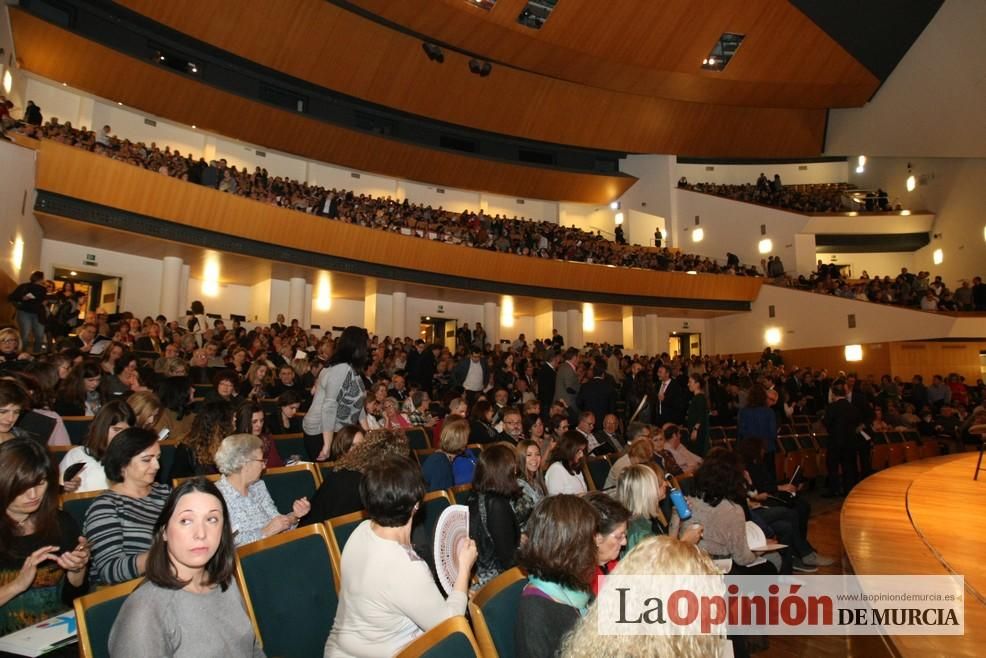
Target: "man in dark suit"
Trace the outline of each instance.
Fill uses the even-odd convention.
[[[592,379],[581,386],[577,396],[577,404],[580,410],[593,412],[596,419],[602,419],[616,410],[616,391],[610,379],[606,377],[605,367],[597,363],[592,370]]]
[[[848,373],[845,386],[846,397],[854,409],[858,425],[869,426],[875,416],[871,402],[861,386],[856,373]],[[871,460],[871,443],[858,436],[855,443],[859,458],[860,476],[865,478],[872,473]]]
[[[155,323],[148,326],[146,335],[138,337],[135,341],[134,346],[134,350],[142,352],[153,352],[161,355],[163,349],[163,345],[160,339],[160,326]]]
[[[824,495],[828,497],[839,497],[847,494],[855,484],[858,477],[857,466],[857,429],[859,422],[856,410],[847,398],[846,383],[839,381],[832,385],[831,391],[834,399],[826,408],[823,423],[829,435],[827,455],[828,488]]]
[[[564,400],[569,410],[570,421],[573,421],[578,412],[577,397],[580,386],[579,377],[577,370],[578,350],[570,346],[563,355],[563,362],[558,366],[554,390],[554,398]]]
[[[558,352],[549,350],[537,374],[538,398],[540,403],[542,419],[547,421],[550,407],[554,399],[554,395],[558,365],[560,364],[561,356]]]
[[[270,325],[273,333],[276,335],[279,335],[286,331],[288,327],[285,323],[285,316],[282,314],[278,314],[276,317],[276,322]]]
[[[661,426],[667,423],[673,423],[677,425],[682,425],[685,419],[686,401],[684,390],[671,378],[671,372],[669,367],[662,363],[657,369],[657,383],[653,410],[654,424]]]
[[[437,345],[423,345],[424,348],[420,352],[412,378],[423,390],[431,394],[433,387],[435,372],[437,368],[437,363],[441,348]]]
[[[593,454],[600,455],[616,453],[620,453],[625,449],[626,445],[619,429],[619,420],[615,414],[608,414],[603,418],[602,427],[594,433],[599,445]]]
[[[496,435],[496,442],[507,442],[516,446],[524,438],[521,412],[515,407],[505,407],[500,413],[502,421],[502,430]]]
[[[392,397],[400,402],[406,401],[409,393],[406,387],[406,375],[404,371],[396,371],[391,380],[391,386],[388,391],[388,397]]]

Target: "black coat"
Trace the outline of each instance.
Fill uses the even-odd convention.
[[[659,397],[662,384],[659,380],[655,385],[653,400],[653,417],[656,425],[660,426],[666,423],[674,423],[678,425],[684,424],[688,401],[687,393],[671,378],[665,393],[665,398],[662,402]]]
[[[548,363],[543,363],[537,374],[538,398],[540,403],[542,416],[547,417],[549,409],[553,401],[556,377],[556,369],[551,367]]]
[[[577,406],[582,411],[590,411],[594,413],[597,426],[601,426],[604,418],[607,414],[615,413],[616,407],[616,391],[611,381],[604,377],[592,379],[581,386],[577,398]]]

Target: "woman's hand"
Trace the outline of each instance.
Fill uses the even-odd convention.
[[[292,518],[288,515],[278,515],[271,520],[262,530],[262,537],[265,538],[273,536],[289,529],[293,523]]]
[[[294,517],[299,520],[308,514],[311,509],[311,504],[306,498],[302,497],[295,501],[292,508]]]
[[[83,583],[86,569],[90,560],[90,550],[87,539],[80,535],[76,548],[55,558],[57,564],[67,572],[67,576],[69,580],[73,585],[78,586]]]
[[[57,561],[58,557],[57,554],[58,546],[43,546],[32,553],[26,558],[18,574],[11,583],[13,588],[17,594],[21,593],[29,589],[35,580],[38,565],[50,559]]]
[[[62,486],[65,493],[72,493],[76,491],[80,488],[81,484],[81,475],[77,475],[69,480],[63,482]]]

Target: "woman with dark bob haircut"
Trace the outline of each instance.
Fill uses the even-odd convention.
[[[109,640],[110,654],[123,656],[263,656],[238,587],[230,587],[235,569],[234,545],[225,503],[216,486],[202,477],[184,481],[169,496],[153,529],[153,541],[147,557],[146,581],[128,597],[114,623]]]
[[[118,399],[109,402],[101,408],[91,423],[84,445],[75,447],[67,452],[60,465],[60,472],[63,477],[68,468],[77,464],[82,464],[81,470],[76,469],[76,474],[67,481],[62,481],[66,492],[83,492],[107,489],[109,485],[101,462],[110,443],[122,431],[136,425],[134,412],[126,401]]]
[[[481,586],[504,571],[513,567],[516,562],[516,552],[521,536],[519,523],[512,506],[514,501],[521,496],[521,487],[517,480],[517,459],[513,448],[503,444],[496,444],[483,451],[480,455],[473,482],[473,491],[468,498],[470,535],[476,542],[478,547],[477,572],[477,584]]]
[[[144,573],[153,537],[153,529],[170,491],[170,487],[154,482],[158,472],[161,451],[156,434],[151,430],[140,428],[130,428],[119,433],[109,445],[102,461],[110,489],[94,501],[87,512],[83,532],[92,545],[93,561],[92,581],[99,584],[115,584],[138,577]]]
[[[0,581],[0,635],[5,635],[71,609],[74,598],[85,593],[87,586],[86,572],[90,554],[89,547],[72,517],[58,509],[57,477],[44,446],[30,439],[15,438],[0,445]]]
[[[325,461],[329,457],[334,433],[347,425],[360,425],[365,415],[364,407],[365,393],[362,376],[369,357],[369,339],[366,329],[349,325],[341,334],[326,368],[319,374],[311,406],[302,423],[306,449],[312,461]]]
[[[354,531],[344,548],[341,561],[342,582],[336,618],[325,647],[325,656],[390,656],[396,654],[412,640],[451,617],[465,614],[471,571],[478,552],[474,541],[466,540],[459,549],[457,559],[459,571],[452,591],[446,599],[436,585],[426,562],[417,555],[411,545],[412,520],[425,493],[425,487],[418,465],[404,456],[390,455],[381,458],[368,467],[359,487],[363,502],[370,519],[362,522]]]
[[[516,656],[555,656],[561,644],[562,638],[587,611],[592,580],[596,571],[597,555],[595,538],[599,521],[599,515],[590,503],[575,495],[557,495],[545,498],[536,506],[525,528],[526,542],[522,545],[518,554],[519,565],[529,573],[528,584],[524,587],[517,609],[517,620],[515,628]]]
[[[545,475],[545,481],[548,495],[563,494],[574,494],[579,495],[588,491],[582,471],[582,466],[587,448],[587,438],[575,430],[569,430],[562,435],[557,445],[548,458],[550,464]]]

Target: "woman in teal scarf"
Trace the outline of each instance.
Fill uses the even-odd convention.
[[[515,633],[516,655],[547,658],[555,656],[565,635],[587,611],[590,597],[590,586],[596,567],[595,535],[599,519],[594,507],[580,497],[572,495],[557,495],[545,498],[536,506],[528,521],[525,532],[528,538],[519,551],[519,563],[529,574],[529,580],[522,593],[518,607]]]

